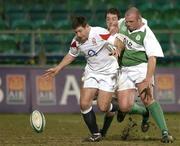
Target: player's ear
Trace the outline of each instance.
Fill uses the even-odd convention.
[[[142,17],[140,15],[138,18],[138,23],[142,23]]]

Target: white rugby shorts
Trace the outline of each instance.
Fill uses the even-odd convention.
[[[135,66],[126,67],[122,67],[118,80],[118,84],[117,91],[119,91],[129,89],[136,89],[136,84],[141,82],[146,78],[147,68],[147,63],[143,63]],[[152,79],[153,81],[153,85],[154,83],[154,78]]]
[[[83,77],[82,78],[83,83],[84,81],[83,87],[86,88],[97,88],[97,89],[109,92],[113,92],[117,89],[117,85],[118,71],[117,72],[117,73],[108,74],[104,74],[89,72],[85,72]]]

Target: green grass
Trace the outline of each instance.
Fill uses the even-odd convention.
[[[29,119],[29,114],[0,114],[0,146],[72,146],[81,146],[79,145],[88,146],[118,146],[116,145],[125,146],[159,146],[163,145],[180,146],[180,113],[175,113],[171,114],[165,114],[168,126],[172,135],[177,139],[171,144],[163,144],[160,142],[161,134],[159,130],[155,125],[153,120],[150,118],[151,126],[147,133],[142,133],[140,129],[140,125],[141,117],[139,116],[131,116],[138,125],[131,131],[130,135],[126,141],[121,139],[121,134],[123,129],[128,123],[128,115],[123,123],[118,123],[115,117],[107,135],[107,137],[103,141],[96,143],[92,143],[82,142],[83,138],[87,137],[88,133],[89,133],[86,127],[80,114],[45,114],[46,120],[46,127],[43,133],[38,133],[34,132],[30,126]],[[103,116],[102,114],[97,114],[97,120],[99,125],[102,126]]]

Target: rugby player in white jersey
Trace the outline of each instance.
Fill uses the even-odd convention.
[[[118,24],[118,22],[120,18],[120,13],[118,9],[114,8],[111,8],[107,10],[105,15],[107,28],[111,34],[115,36],[119,31]],[[149,128],[148,117],[149,119],[149,113],[144,106],[141,106],[136,103],[133,103],[130,110],[127,112],[130,114],[137,114],[142,115],[143,119],[142,118],[141,129],[143,132],[147,132]],[[107,132],[108,128],[109,128],[115,114],[115,112],[109,112],[105,115],[104,120],[104,121],[102,129],[100,130],[103,137],[104,136],[105,136]],[[124,113],[119,110],[118,109],[117,119],[120,123],[121,122],[123,121],[126,114],[126,112],[124,112]],[[113,99],[113,103],[116,104],[118,104],[117,99],[115,96]],[[146,21],[144,18],[143,22],[146,23]],[[121,62],[119,62],[120,67],[121,66]],[[132,125],[131,123],[130,125]]]
[[[124,112],[129,112],[134,102],[134,98],[135,94],[137,88],[140,98],[151,114],[156,123],[160,129],[162,134],[162,138],[161,142],[166,143],[173,141],[173,137],[169,134],[168,130],[162,109],[159,103],[154,99],[153,95],[154,75],[156,64],[156,57],[164,57],[161,47],[154,34],[148,26],[142,22],[142,18],[140,13],[138,9],[133,6],[126,11],[125,15],[125,19],[122,19],[119,23],[119,33],[122,34],[120,38],[125,44],[125,48],[123,53],[121,62],[122,66],[121,71],[122,73],[119,80],[118,93],[117,92],[118,97],[118,101],[120,106],[120,110]]]
[[[116,88],[117,83],[117,79],[119,67],[117,60],[118,53],[118,49],[117,49],[108,42],[114,42],[114,38],[111,39],[110,33],[105,29],[100,27],[92,27],[88,25],[85,18],[81,16],[76,16],[72,21],[72,27],[75,33],[75,36],[72,41],[69,52],[57,66],[49,69],[43,74],[44,79],[45,78],[53,77],[57,74],[65,67],[71,63],[79,54],[81,52],[83,53],[86,59],[87,63],[84,72],[84,82],[80,92],[80,106],[82,115],[85,122],[91,134],[92,135],[85,140],[90,142],[99,141],[103,138],[102,137],[97,125],[96,120],[95,114],[92,107],[92,102],[97,92],[98,93],[97,104],[98,108],[103,112],[113,111],[117,110],[117,106],[111,105],[112,96]],[[123,47],[123,43],[115,40],[117,47]]]

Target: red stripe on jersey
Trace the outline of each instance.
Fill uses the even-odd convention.
[[[110,36],[112,34],[100,34],[100,36],[103,40],[107,40]]]
[[[71,47],[77,47],[76,42],[77,41],[75,41],[71,43]]]

